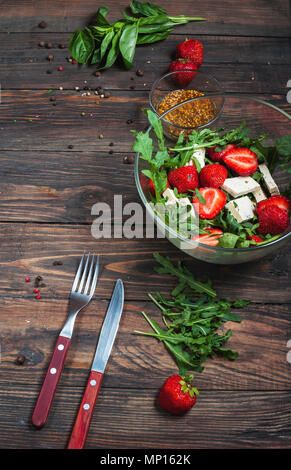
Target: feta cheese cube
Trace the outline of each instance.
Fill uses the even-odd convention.
[[[247,177],[243,177],[239,177],[227,178],[221,188],[230,194],[234,197],[238,197],[255,191],[261,189],[259,183],[249,176]]]
[[[255,198],[257,203],[263,200],[267,199],[267,198],[264,192],[261,187],[260,188],[254,191],[253,190],[253,194]]]
[[[264,181],[271,195],[271,196],[276,195],[280,195],[280,192],[278,187],[272,177],[268,168],[266,164],[260,164],[259,167],[259,169],[263,175],[264,179]]]
[[[191,166],[195,165],[195,159],[197,160],[200,166],[200,168],[203,168],[205,165],[205,158],[206,150],[203,148],[199,148],[195,150],[192,157],[188,163],[187,162],[186,166],[192,165]],[[196,158],[193,158],[194,157]]]
[[[254,206],[252,202],[248,196],[244,196],[237,199],[235,199],[227,203],[225,207],[229,210],[232,215],[239,223],[252,219],[254,216]]]
[[[171,204],[173,204],[179,201],[179,200],[175,195],[173,190],[169,188],[167,188],[162,194],[164,198],[167,198],[166,205]]]
[[[165,204],[169,209],[169,206],[176,206],[177,203],[179,207],[184,207],[191,206],[191,210],[188,212],[184,214],[187,214],[187,217],[191,214],[192,217],[196,217],[196,215],[193,204],[191,203],[187,197],[185,198],[177,198],[175,195],[173,190],[169,188],[167,188],[163,193],[163,197],[168,199],[165,203]]]

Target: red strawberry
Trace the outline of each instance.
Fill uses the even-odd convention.
[[[228,151],[236,148],[237,147],[233,144],[228,144],[223,151],[217,151],[214,149],[218,147],[208,148],[207,150],[209,158],[214,162],[221,162],[223,158],[223,157]]]
[[[185,193],[189,190],[195,190],[199,184],[198,179],[198,175],[197,170],[195,166],[191,165],[192,166],[187,166],[179,168],[173,170],[168,173],[168,181],[172,187],[176,187],[179,193]]]
[[[225,205],[227,201],[227,197],[225,193],[219,189],[215,188],[203,187],[205,188],[199,188],[200,193],[204,198],[207,204],[202,204],[199,200],[194,194],[193,199],[193,203],[198,205],[199,217],[203,219],[211,219],[215,218]]]
[[[286,211],[275,205],[271,205],[263,207],[260,212],[258,217],[259,219],[259,226],[257,231],[262,234],[267,234],[276,235],[281,233],[285,231],[288,227],[290,223],[288,215]]]
[[[260,237],[256,235],[251,235],[253,236],[248,235],[247,238],[248,240],[252,240],[256,242],[257,243],[263,242],[264,240]]]
[[[187,59],[179,59],[177,60],[172,62],[169,67],[169,71],[172,72],[178,72],[172,75],[174,80],[179,86],[184,87],[188,85],[196,75],[197,65],[193,62]]]
[[[256,208],[257,214],[260,214],[261,210],[267,206],[274,205],[275,205],[288,213],[290,209],[290,201],[284,196],[277,195],[275,196],[271,196],[270,198],[263,200],[258,203]]]
[[[199,242],[199,243],[211,246],[216,246],[219,242],[218,238],[220,238],[223,234],[223,233],[220,229],[206,228],[204,229],[210,234],[204,234],[197,236],[196,236],[191,239]]]
[[[176,57],[179,58],[186,58],[191,59],[191,61],[195,63],[199,68],[202,63],[203,59],[203,46],[201,42],[197,40],[190,39],[178,44],[176,50]]]
[[[199,394],[196,388],[192,387],[191,382],[193,376],[186,377],[182,377],[178,375],[172,375],[165,381],[160,390],[158,398],[158,402],[160,406],[171,413],[176,415],[180,415],[185,413],[192,408],[196,401],[196,395]]]
[[[248,176],[252,174],[256,171],[258,166],[258,162],[257,155],[248,148],[235,148],[237,149],[228,150],[223,157],[224,163],[232,170],[241,176]]]
[[[212,187],[216,188],[223,185],[224,182],[227,177],[227,169],[223,166],[219,164],[210,164],[205,166],[200,170],[199,177],[200,185],[206,187]]]

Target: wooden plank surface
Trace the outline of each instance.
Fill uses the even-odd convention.
[[[217,448],[258,448],[262,447],[275,448],[290,447],[290,392],[215,391],[204,392],[204,399],[197,403],[191,414],[182,417],[170,416],[156,406],[156,389],[151,391],[140,389],[138,393],[130,388],[121,390],[102,387],[100,393],[86,444],[87,449],[104,448],[108,449],[117,448],[127,449],[134,448],[173,448],[174,441],[176,449]],[[74,388],[62,386],[58,389],[47,426],[40,430],[33,429],[30,423],[30,417],[38,390],[34,385],[29,385],[24,388],[13,385],[8,386],[5,391],[5,402],[9,404],[10,414],[1,413],[1,425],[0,432],[1,446],[6,448],[61,449],[66,447],[82,395],[86,380],[83,380],[83,387]],[[184,432],[193,428],[196,432]],[[8,437],[13,433],[13,441]]]
[[[94,239],[91,234],[91,207],[96,202],[112,203],[115,194],[122,194],[125,202],[139,202],[133,176],[133,165],[124,165],[123,157],[132,153],[132,129],[143,129],[146,122],[140,108],[148,106],[148,94],[155,79],[166,71],[174,55],[176,44],[186,36],[199,39],[204,43],[205,59],[201,69],[217,78],[225,91],[254,94],[290,112],[290,105],[286,99],[291,57],[290,26],[290,6],[287,0],[207,1],[159,2],[171,14],[187,14],[205,16],[209,21],[180,26],[167,40],[155,45],[138,48],[133,69],[125,72],[118,64],[98,77],[93,76],[94,67],[80,67],[67,63],[68,50],[57,47],[62,43],[66,45],[72,31],[90,21],[102,2],[69,0],[44,2],[18,1],[6,0],[0,3],[0,81],[1,85],[0,144],[0,326],[1,362],[0,389],[0,448],[65,448],[85,385],[100,327],[116,278],[121,277],[125,282],[126,302],[120,328],[107,369],[87,443],[87,448],[238,448],[291,447],[290,411],[290,366],[286,357],[290,332],[289,248],[259,261],[238,266],[219,266],[203,263],[185,256],[165,239]],[[239,312],[243,318],[242,324],[229,324],[234,333],[228,344],[241,354],[235,363],[217,358],[207,361],[203,374],[196,374],[196,383],[202,394],[192,412],[181,418],[171,416],[156,407],[157,392],[164,378],[177,371],[175,363],[162,344],[154,339],[133,334],[134,329],[151,330],[139,312],[143,309],[159,322],[160,314],[148,300],[147,293],[159,290],[167,296],[175,282],[170,276],[153,274],[153,251],[170,256],[173,261],[182,260],[198,279],[210,276],[220,297],[251,298],[252,303]],[[78,317],[74,336],[48,425],[40,432],[30,426],[30,417],[58,332],[66,318],[68,294],[80,255],[84,249],[102,253],[101,275],[94,299]],[[129,2],[108,0],[111,19],[117,18]],[[34,278],[40,274],[43,278],[40,301],[33,297]],[[100,100],[93,92],[98,85],[110,90],[111,98]],[[284,186],[287,182],[287,175],[279,172],[276,178]],[[52,49],[38,47],[39,41],[52,42]],[[26,361],[22,366],[15,363],[18,355],[25,355]],[[242,110],[234,108],[231,112],[241,122]],[[37,27],[41,19],[47,22],[47,29]],[[90,96],[83,96],[85,87],[92,88]],[[49,53],[55,55],[52,64],[46,59]],[[143,77],[136,77],[138,67],[144,71]],[[125,216],[114,214],[120,225]],[[196,430],[194,435],[185,431],[185,427]],[[24,282],[27,275],[33,280],[29,283]]]
[[[174,2],[161,0],[157,3],[165,8],[168,14],[174,16],[182,14],[192,16],[205,17],[208,21],[190,23],[177,28],[180,34],[210,34],[233,35],[290,37],[289,17],[290,13],[289,2],[285,0],[275,0],[271,2],[264,0],[247,0],[243,2],[239,0],[227,0],[220,2],[213,0],[198,0],[194,3],[190,0],[183,0],[183,2]],[[47,32],[72,32],[94,20],[98,7],[102,3],[90,0],[70,0],[43,2],[25,0],[17,5],[17,15],[15,11],[15,1],[7,0],[0,5],[1,25],[1,32],[39,32],[38,23],[43,20],[47,22]],[[130,0],[109,0],[105,3],[110,9],[109,19],[113,21],[121,18],[121,10],[126,8],[130,4]]]

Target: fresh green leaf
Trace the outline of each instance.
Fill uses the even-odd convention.
[[[102,25],[106,26],[110,24],[109,23],[106,17],[108,12],[109,12],[109,8],[105,6],[102,6],[98,9],[97,14],[96,21],[98,25],[102,26]]]
[[[112,41],[111,46],[107,55],[105,64],[101,67],[98,68],[99,70],[106,69],[110,68],[115,62],[119,54],[119,39],[121,34],[121,30],[119,30],[114,36]]]
[[[226,232],[219,238],[219,242],[218,246],[225,248],[234,248],[236,244],[239,237],[236,235],[235,234]]]
[[[95,44],[94,38],[92,34],[88,28],[84,30],[77,30],[71,37],[69,41],[69,50],[71,55],[78,63],[85,64],[87,63],[93,53]]]
[[[104,37],[101,43],[100,50],[100,57],[99,61],[101,61],[103,58],[113,38],[115,34],[113,30],[112,29],[108,31],[108,32]]]
[[[131,12],[138,15],[149,16],[162,15],[166,15],[166,11],[161,7],[153,4],[149,2],[140,2],[136,0],[133,0],[130,6]]]
[[[172,29],[161,32],[158,32],[150,34],[140,34],[138,35],[137,44],[138,45],[148,44],[153,43],[166,39],[172,30],[170,30]]]
[[[134,24],[129,24],[124,27],[119,41],[119,47],[123,60],[124,64],[127,69],[131,68],[133,64],[133,60],[135,52],[136,43],[138,35],[138,23],[132,23]]]

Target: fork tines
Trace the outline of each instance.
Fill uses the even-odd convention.
[[[71,292],[75,292],[92,297],[96,286],[98,274],[99,266],[99,255],[96,256],[95,254],[91,255],[89,252],[87,258],[85,252],[84,252],[77,271],[73,284]],[[85,282],[85,286],[83,290],[83,288]]]

